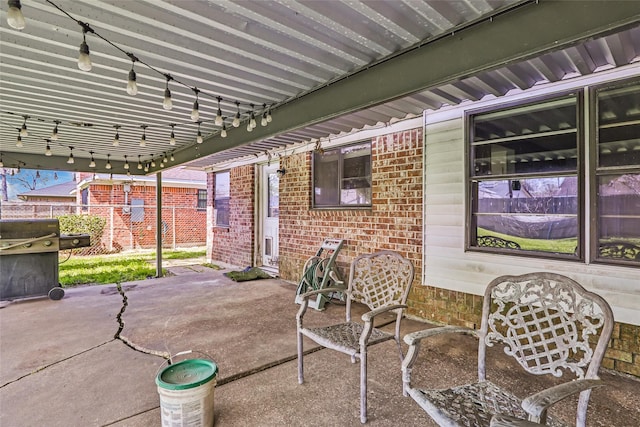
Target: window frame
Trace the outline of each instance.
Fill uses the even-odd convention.
[[[555,259],[569,261],[584,261],[585,235],[584,231],[585,217],[585,141],[586,135],[584,123],[585,117],[585,105],[584,88],[571,89],[543,95],[475,109],[466,110],[464,114],[464,157],[465,179],[464,192],[466,208],[465,213],[465,251],[474,252],[490,253],[535,258]],[[576,151],[577,155],[575,173],[577,180],[577,240],[576,251],[572,254],[478,246],[474,244],[477,240],[477,226],[474,220],[474,214],[478,208],[477,186],[480,181],[503,180],[509,180],[508,176],[513,174],[503,174],[496,178],[492,175],[475,176],[472,171],[475,166],[472,156],[472,144],[474,140],[474,118],[480,115],[507,111],[511,109],[528,107],[560,99],[575,95],[576,121],[575,131],[576,135]],[[524,179],[574,175],[573,171],[558,171],[556,172],[522,173],[513,178]]]
[[[311,202],[311,208],[315,210],[334,210],[371,209],[373,202],[373,186],[372,182],[373,172],[373,139],[367,139],[348,144],[327,148],[321,152],[314,150],[311,156],[311,167],[312,165],[310,190]],[[369,173],[368,177],[371,202],[366,204],[343,204],[341,200],[340,193],[342,191],[341,184],[344,178],[344,162],[345,156],[343,152],[344,149],[365,144],[369,146]],[[316,174],[320,173],[316,169],[316,156],[325,154],[326,151],[337,151],[338,157],[338,174],[336,180],[338,195],[338,205],[321,204],[317,204],[315,194],[316,188],[315,184],[316,180]]]
[[[196,210],[199,211],[206,211],[207,207],[207,190],[205,189],[197,189],[196,196]]]
[[[589,152],[591,153],[589,161],[589,191],[590,201],[589,206],[591,214],[589,220],[589,262],[596,264],[617,265],[621,266],[640,267],[640,263],[634,261],[612,258],[600,257],[600,235],[599,188],[598,179],[603,176],[619,175],[629,173],[640,174],[640,164],[617,166],[600,166],[599,160],[599,125],[600,121],[599,112],[599,93],[610,90],[621,89],[628,86],[640,85],[640,77],[635,77],[611,81],[588,87],[589,99]]]

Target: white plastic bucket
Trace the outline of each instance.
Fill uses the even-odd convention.
[[[199,359],[189,359],[168,366],[161,370],[156,377],[156,382],[160,399],[160,404],[162,427],[212,427],[214,420],[214,391],[216,383],[217,365],[209,360]]]

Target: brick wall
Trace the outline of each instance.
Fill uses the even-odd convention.
[[[347,209],[311,210],[311,153],[300,153],[281,159],[281,165],[287,172],[280,180],[280,255],[279,272],[283,279],[298,282],[305,261],[316,252],[325,238],[346,239],[337,261],[343,275],[347,275],[349,262],[357,255],[387,249],[396,251],[411,259],[416,268],[414,284],[419,284],[421,275],[422,239],[422,129],[416,129],[374,138],[372,142],[372,207],[367,209]]]
[[[248,165],[230,169],[230,197],[229,204],[230,210],[229,227],[215,227],[215,219],[212,223],[212,239],[208,239],[207,256],[213,262],[220,261],[242,267],[253,266],[254,256],[255,227],[254,220],[255,198],[255,165]],[[214,200],[215,190],[215,174],[211,174],[207,181],[209,200]]]

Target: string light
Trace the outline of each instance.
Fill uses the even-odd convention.
[[[171,162],[175,161],[175,157],[174,157],[173,153],[171,153],[170,160]]]
[[[24,116],[24,122],[20,130],[20,136],[25,137],[26,137],[29,135],[26,123],[28,116]]]
[[[140,140],[139,145],[141,147],[145,147],[146,145],[146,131],[147,125],[141,125],[142,129],[143,129],[143,133]]]
[[[47,140],[47,142],[45,152],[45,156],[49,157],[52,156],[52,152],[50,147],[49,140]]]
[[[20,134],[18,134],[16,143],[16,147],[20,148],[24,147],[23,146],[22,138]]]
[[[232,126],[236,128],[239,127],[240,123],[240,103],[237,101],[236,100],[237,112],[232,122]]]
[[[154,161],[152,158],[151,163],[151,167],[156,167],[155,159]]]
[[[255,116],[254,106],[255,105],[251,104],[251,113],[250,117],[249,126],[251,127],[251,131],[252,130],[257,126]]]
[[[202,134],[200,129],[201,123],[202,122],[198,122],[198,129],[196,141],[199,144],[203,143],[203,139]]]
[[[129,170],[130,168],[127,157],[127,155],[124,156],[125,162],[123,167],[125,170]]]
[[[83,27],[83,40],[80,46],[78,60],[77,64],[79,69],[83,71],[91,71],[92,65],[89,48],[86,42],[86,33],[89,31],[93,32],[88,25],[81,22],[77,22]]]
[[[164,93],[163,106],[164,110],[171,110],[173,106],[172,104],[171,93],[169,87],[169,81],[173,79],[172,78],[171,75],[167,74],[165,75],[166,79],[166,85]]]
[[[55,125],[55,126],[52,132],[51,138],[49,138],[53,141],[57,141],[58,139],[58,126],[60,123],[60,121],[56,120],[54,121]]]
[[[198,100],[199,94],[200,91],[196,88],[192,88],[196,95],[196,98],[194,102],[193,107],[191,114],[191,119],[194,123],[198,121],[200,116],[199,109],[199,104]]]
[[[169,142],[170,145],[175,145],[176,143],[175,135],[174,130],[175,124],[171,123],[173,124],[170,125],[172,130],[171,130]]]
[[[267,111],[267,117],[266,115],[267,121],[267,123],[271,123],[273,119],[272,120],[271,109],[270,107]]]
[[[163,163],[168,163],[168,160],[166,152],[164,153],[162,154],[164,154]]]
[[[132,57],[132,65],[131,69],[128,74],[128,80],[126,88],[127,93],[130,95],[135,96],[138,92],[137,84],[136,82],[137,78],[135,70],[134,69],[135,61]]]
[[[142,170],[143,168],[140,158],[141,158],[141,155],[138,155],[138,159],[137,168],[138,170]]]
[[[75,162],[73,155],[73,147],[69,147],[70,151],[70,154],[67,161],[68,164],[74,164]]]
[[[107,154],[107,162],[105,166],[105,169],[109,170],[113,167],[112,166],[110,162],[110,154]]]
[[[222,99],[223,98],[219,97],[217,99],[218,103],[218,107],[216,117],[214,122],[216,126],[220,126],[222,125],[224,120],[222,116],[222,112],[221,110],[220,103]]]
[[[267,116],[266,104],[263,104],[264,111],[263,112],[261,120],[261,126],[265,127],[266,126],[268,125]]]
[[[93,155],[93,151],[90,151],[91,157],[91,159],[89,165],[90,168],[95,168],[96,166],[96,165]]]
[[[4,164],[2,160],[2,155],[0,152],[0,168],[4,168]]]
[[[148,172],[149,170],[149,165],[147,162],[144,167],[144,172]]]
[[[120,125],[114,125],[115,129],[116,129],[116,133],[115,133],[112,145],[117,147],[118,145],[119,147],[120,137],[118,130],[120,127]]]
[[[223,123],[223,124],[220,135],[221,135],[222,138],[226,138],[227,137],[227,133],[226,124]]]
[[[20,30],[24,29],[26,27],[26,23],[23,15],[21,9],[21,4],[20,0],[9,0],[8,3],[9,8],[7,14],[7,22],[12,28]]]

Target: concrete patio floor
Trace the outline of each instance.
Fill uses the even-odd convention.
[[[236,283],[223,276],[223,272],[205,268],[182,268],[176,276],[122,284],[127,306],[115,285],[83,287],[68,290],[62,300],[35,299],[5,304],[0,310],[0,425],[4,427],[53,426],[160,426],[159,396],[154,380],[165,360],[160,356],[187,350],[201,351],[208,356],[190,355],[213,359],[220,367],[215,392],[215,426],[359,426],[359,369],[345,355],[326,349],[311,352],[305,358],[305,385],[297,384],[295,315],[299,306],[293,303],[296,285],[275,279]],[[431,426],[435,425],[411,399],[402,396],[400,362],[395,344],[388,342],[372,348],[369,360],[369,426]],[[439,387],[471,381],[475,378],[476,345],[473,338],[464,336],[434,338],[432,345],[424,348],[415,375]],[[604,371],[601,375],[608,385],[593,391],[589,409],[588,426],[637,426],[640,419],[640,383],[637,379]],[[498,349],[490,351],[489,379],[523,396],[555,382],[526,375]],[[345,307],[330,304],[324,313],[310,309],[305,317],[307,324],[341,321]],[[551,413],[573,424],[575,401],[560,404]],[[434,326],[412,320],[405,320],[402,333]],[[113,339],[119,328],[119,313],[124,325],[119,339]],[[311,341],[305,341],[305,351],[317,348]]]

